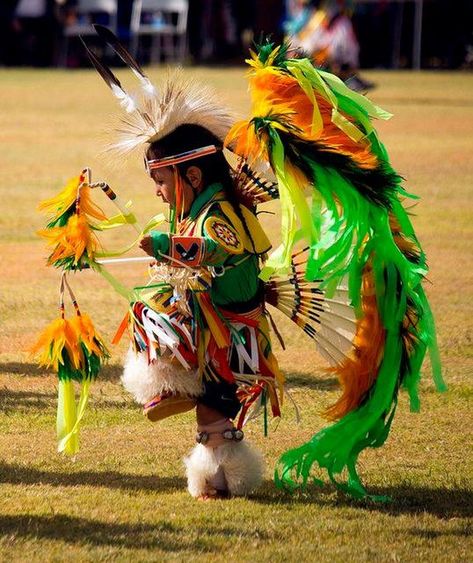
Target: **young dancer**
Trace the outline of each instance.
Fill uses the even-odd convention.
[[[127,63],[141,83],[142,98],[130,97],[110,70],[89,52],[92,62],[127,112],[119,128],[119,139],[112,148],[121,154],[144,148],[146,170],[154,181],[156,192],[170,207],[169,231],[155,231],[141,240],[141,248],[156,260],[149,284],[131,305],[130,326],[133,342],[125,367],[124,384],[144,406],[146,415],[154,421],[195,408],[197,417],[197,444],[186,460],[189,490],[194,497],[209,498],[249,493],[259,484],[262,474],[261,456],[245,442],[242,429],[245,423],[262,412],[266,430],[268,410],[279,417],[284,382],[271,349],[267,304],[279,308],[309,336],[340,379],[343,395],[325,414],[333,422],[305,444],[282,455],[276,471],[276,484],[290,489],[307,484],[313,465],[326,470],[333,484],[357,497],[367,496],[355,467],[361,450],[382,445],[388,436],[401,386],[408,390],[413,410],[419,407],[418,386],[423,358],[429,348],[437,387],[442,387],[433,319],[422,285],[427,269],[425,257],[400,198],[408,197],[371,122],[375,118],[386,119],[391,116],[330,74],[316,69],[308,59],[290,59],[286,47],[264,43],[252,56],[249,82],[252,104],[250,119],[235,123],[206,88],[173,75],[157,93],[140,67],[107,29],[96,26],[99,33]],[[256,205],[280,198],[281,245],[268,256],[270,244],[255,215]],[[268,182],[253,170],[271,168],[277,182]],[[230,168],[223,152],[225,146],[239,162]]]

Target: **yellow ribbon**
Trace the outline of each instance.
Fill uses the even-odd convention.
[[[159,226],[165,222],[165,216],[161,213],[151,218],[148,222],[135,240],[130,244],[123,248],[113,251],[100,252],[95,253],[95,258],[101,258],[116,257],[125,254],[131,250],[141,239],[145,235],[155,228]],[[123,219],[126,219],[125,216],[121,215]],[[104,227],[107,228],[114,228],[112,227]]]

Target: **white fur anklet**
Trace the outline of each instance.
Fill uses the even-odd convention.
[[[188,483],[188,490],[191,495],[196,498],[205,496],[209,491],[209,484],[212,478],[216,475],[219,468],[215,457],[213,448],[208,448],[201,444],[197,444],[186,458],[184,458]]]
[[[262,454],[246,442],[226,442],[215,448],[211,448],[198,444],[194,447],[189,456],[184,459],[188,483],[189,493],[194,497],[200,497],[208,495],[215,486],[214,479],[221,480],[221,476],[217,475],[221,467],[230,496],[244,496],[255,490],[262,482],[264,465]]]
[[[232,442],[226,443],[214,449],[217,461],[222,468],[224,473],[229,492],[233,496],[243,496],[247,495],[259,487],[263,479],[264,465],[264,461],[261,452],[249,444],[246,440],[239,442]]]

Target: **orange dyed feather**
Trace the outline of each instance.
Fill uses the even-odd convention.
[[[108,354],[106,348],[100,335],[96,331],[91,319],[87,314],[79,314],[81,315],[76,315],[69,321],[78,338],[83,343],[89,354],[94,354],[99,357],[103,357],[104,355],[103,351],[104,349],[107,356]]]
[[[38,231],[38,235],[46,239],[49,246],[55,246],[53,253],[48,259],[48,263],[52,264],[58,260],[74,256],[74,263],[77,264],[82,256],[86,253],[89,259],[93,259],[97,250],[98,244],[98,240],[89,225],[85,216],[81,214],[74,214],[69,219],[67,223],[64,227],[56,227],[45,229]]]
[[[371,151],[368,141],[355,142],[332,122],[332,105],[324,98],[314,91],[315,98],[322,120],[322,131],[313,132],[313,123],[314,105],[295,78],[287,74],[282,73],[273,67],[264,67],[253,72],[249,80],[252,100],[251,117],[269,117],[276,114],[283,116],[283,121],[298,130],[298,136],[307,141],[316,141],[326,145],[328,150],[349,156],[362,169],[374,169],[378,164],[377,158]],[[268,139],[259,139],[254,132],[254,127],[250,121],[243,121],[236,124],[230,131],[226,140],[226,145],[232,145],[236,153],[245,156],[251,161],[266,155],[265,145]],[[339,112],[347,119],[353,123],[354,119],[344,113]]]
[[[354,351],[351,358],[347,358],[341,366],[329,370],[337,374],[343,391],[341,396],[336,403],[327,409],[323,415],[332,420],[339,419],[359,406],[376,379],[383,355],[385,339],[385,333],[377,307],[374,278],[371,268],[368,264],[364,270],[362,280],[362,305],[363,317],[358,320],[354,342]]]
[[[83,365],[82,354],[78,344],[77,334],[69,319],[58,318],[51,322],[40,335],[38,340],[32,348],[31,353],[38,356],[38,360],[40,365],[48,367],[52,367],[57,371],[59,364],[63,364],[62,354],[65,348],[74,368],[79,370]]]

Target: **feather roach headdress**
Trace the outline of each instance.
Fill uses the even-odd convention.
[[[129,67],[140,83],[140,90],[135,94],[129,94],[114,74],[83,42],[87,53],[92,63],[118,100],[125,113],[121,118],[118,130],[118,140],[109,146],[109,150],[119,154],[127,154],[139,147],[159,140],[167,136],[180,126],[186,124],[198,125],[206,129],[223,142],[233,122],[230,112],[222,106],[212,89],[195,81],[184,78],[180,70],[170,73],[160,89],[154,86],[136,61],[120,43],[115,35],[108,29],[100,25],[93,26],[100,37],[114,49],[117,54]]]

